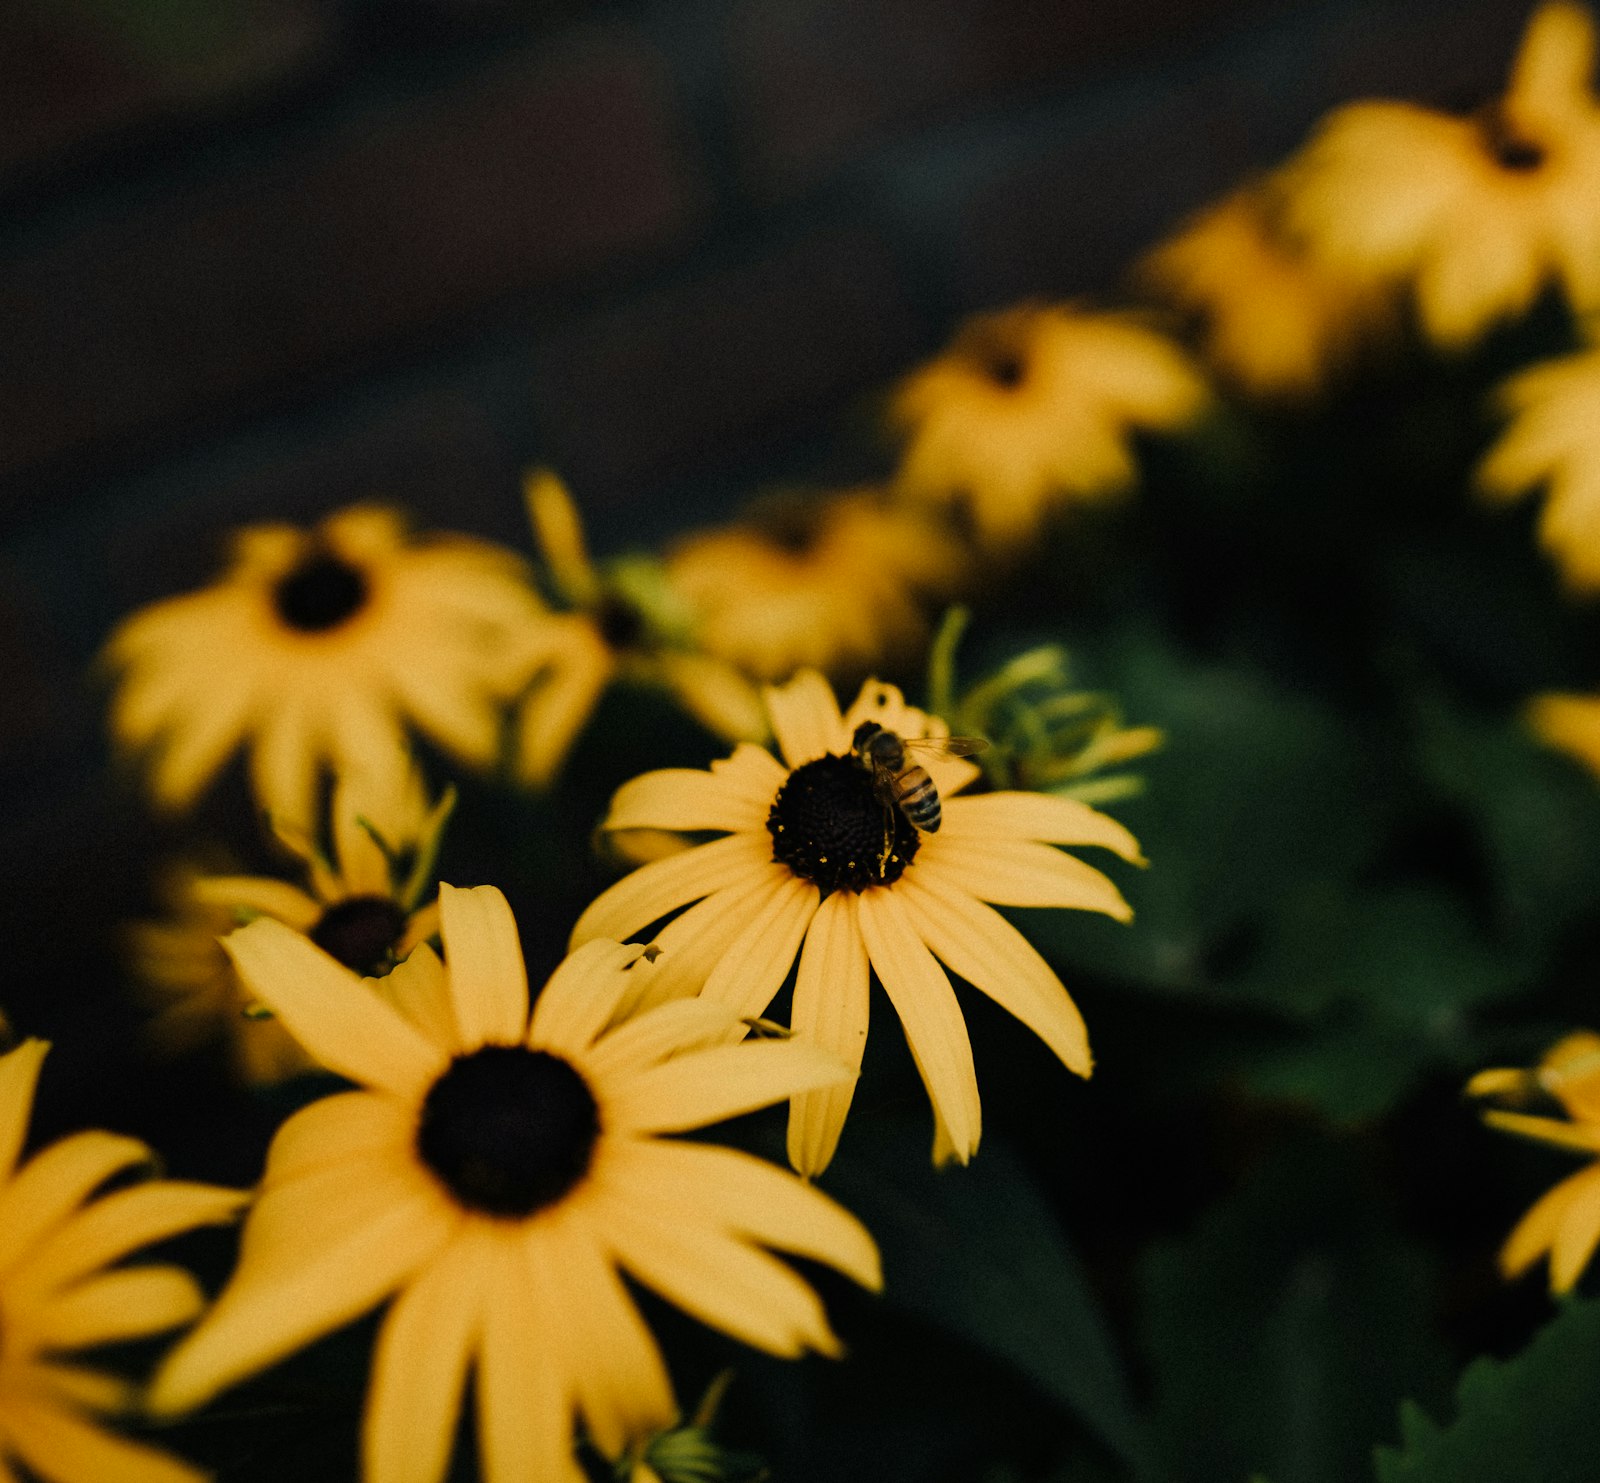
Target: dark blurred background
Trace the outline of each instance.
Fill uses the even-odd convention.
[[[565,473],[606,550],[721,514],[766,479],[853,479],[871,471],[871,397],[971,310],[1028,295],[1113,293],[1130,258],[1186,212],[1293,147],[1330,104],[1374,91],[1467,104],[1497,85],[1527,10],[1520,0],[623,0],[11,0],[0,7],[0,775],[7,781],[0,813],[0,933],[11,963],[0,997],[27,1030],[57,1035],[57,1100],[69,1121],[126,1120],[128,1087],[88,1045],[108,1010],[106,915],[140,909],[151,848],[136,798],[108,782],[92,657],[120,614],[207,578],[229,526],[262,518],[306,519],[358,498],[398,501],[425,522],[525,544],[518,473],[536,459]]]

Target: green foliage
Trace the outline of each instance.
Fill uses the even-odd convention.
[[[1458,1387],[1454,1420],[1446,1426],[1433,1421],[1421,1406],[1408,1401],[1400,1410],[1401,1445],[1378,1450],[1376,1473],[1381,1483],[1593,1483],[1600,1451],[1600,1302],[1575,1300],[1516,1357],[1505,1362],[1483,1357],[1468,1367]]]

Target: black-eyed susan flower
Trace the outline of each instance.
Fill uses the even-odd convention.
[[[580,520],[566,488],[554,474],[540,469],[527,477],[525,493],[544,568],[562,610],[544,611],[525,626],[521,638],[528,687],[518,717],[518,772],[529,785],[543,788],[553,780],[605,690],[616,680],[664,690],[713,733],[729,741],[761,737],[764,723],[755,686],[728,663],[698,649],[693,642],[693,615],[652,557],[623,558],[598,569],[588,555]]]
[[[815,1292],[765,1246],[829,1263],[873,1288],[880,1282],[876,1247],[844,1210],[788,1174],[740,1152],[665,1138],[848,1078],[849,1071],[819,1049],[789,1042],[727,1043],[733,1017],[712,1003],[675,1002],[616,1023],[616,1014],[657,968],[646,949],[596,941],[564,962],[539,995],[532,1014],[516,923],[497,889],[440,890],[446,968],[426,944],[390,975],[388,999],[280,922],[259,919],[226,939],[242,979],[322,1063],[360,1085],[302,1110],[279,1130],[243,1237],[239,1265],[207,1319],[172,1353],[155,1379],[150,1403],[159,1414],[180,1413],[393,1296],[378,1338],[363,1433],[364,1476],[372,1483],[434,1483],[446,1470],[468,1371],[474,1375],[480,1457],[487,1483],[582,1479],[572,1448],[575,1416],[607,1456],[673,1423],[677,1409],[661,1355],[618,1274],[620,1268],[704,1321],[775,1355],[839,1351]]]
[[[1580,1031],[1563,1039],[1548,1051],[1537,1070],[1495,1069],[1479,1073],[1467,1085],[1468,1094],[1524,1102],[1539,1098],[1556,1103],[1566,1116],[1552,1117],[1498,1109],[1485,1110],[1483,1119],[1493,1127],[1593,1156],[1591,1162],[1544,1194],[1517,1224],[1500,1253],[1500,1266],[1507,1277],[1519,1276],[1548,1254],[1551,1290],[1559,1294],[1572,1289],[1600,1242],[1600,1035]]]
[[[125,749],[149,754],[149,788],[158,805],[188,807],[237,748],[249,744],[251,780],[259,803],[271,814],[295,821],[313,818],[320,771],[368,772],[399,781],[410,766],[404,726],[411,723],[463,762],[484,767],[498,756],[501,711],[521,678],[513,640],[539,608],[513,554],[461,536],[411,537],[394,510],[355,506],[307,531],[286,525],[251,526],[236,535],[231,565],[214,586],[156,603],[125,620],[108,643],[104,657],[120,676],[109,717],[114,738]]]
[[[1557,0],[1534,13],[1504,96],[1471,117],[1460,117],[1401,102],[1361,101],[1333,112],[1300,156],[1286,168],[1285,220],[1317,257],[1356,277],[1411,286],[1427,336],[1445,348],[1463,348],[1499,322],[1524,312],[1547,284],[1558,282],[1575,308],[1586,313],[1600,303],[1600,109],[1591,89],[1596,38],[1592,19],[1582,7]]]
[[[905,444],[893,486],[898,497],[958,511],[986,546],[1010,548],[1030,538],[1053,507],[1072,501],[1101,500],[1123,494],[1137,479],[1131,439],[1136,430],[1172,430],[1192,421],[1208,399],[1207,383],[1183,351],[1172,341],[1130,315],[1086,312],[1069,306],[1028,304],[970,319],[944,353],[909,376],[894,392],[888,415]]]
[[[859,676],[915,651],[928,637],[925,598],[948,596],[961,581],[968,558],[950,532],[921,512],[889,503],[875,490],[854,490],[830,495],[779,497],[757,506],[740,523],[683,537],[664,557],[668,578],[694,611],[694,633],[705,650],[765,682],[786,679],[802,666]]]
[[[793,1032],[859,1067],[867,1033],[870,975],[875,974],[898,1014],[934,1109],[934,1159],[966,1161],[978,1147],[981,1125],[978,1085],[965,1022],[945,968],[974,985],[1036,1032],[1072,1071],[1088,1076],[1092,1063],[1083,1019],[1055,972],[992,905],[1083,908],[1126,920],[1132,913],[1113,882],[1055,845],[1098,845],[1137,863],[1138,844],[1118,822],[1073,799],[1015,792],[955,797],[978,773],[970,762],[934,751],[919,757],[942,801],[942,827],[924,834],[884,792],[853,750],[858,727],[870,721],[908,739],[943,736],[944,724],[908,706],[894,686],[869,681],[844,716],[821,675],[806,671],[765,695],[781,757],[747,744],[707,771],[676,769],[645,773],[617,791],[604,827],[716,832],[724,836],[640,868],[607,890],[579,918],[572,944],[633,935],[687,906],[655,936],[664,953],[649,989],[656,998],[699,993],[744,1019],[761,1016],[798,960],[791,1021]],[[851,1083],[799,1096],[791,1106],[788,1145],[792,1163],[807,1176],[822,1172],[833,1155],[853,1094]]]
[[[1202,354],[1211,366],[1250,397],[1299,401],[1316,394],[1368,344],[1381,340],[1394,327],[1394,296],[1386,287],[1308,256],[1278,229],[1273,184],[1266,182],[1244,188],[1201,211],[1141,261],[1135,275],[1148,292],[1194,317]]]
[[[1538,529],[1540,544],[1554,558],[1571,589],[1584,592],[1600,591],[1600,350],[1591,349],[1520,372],[1501,388],[1496,400],[1512,422],[1477,470],[1477,485],[1486,496],[1498,502],[1515,501],[1542,484],[1547,489]]]
[[[220,1035],[227,1039],[238,1074],[253,1083],[273,1082],[309,1069],[314,1063],[273,1017],[256,1013],[218,939],[253,916],[268,916],[304,933],[337,960],[363,976],[380,976],[438,930],[438,905],[422,903],[430,887],[442,831],[455,797],[449,791],[430,808],[415,771],[395,787],[389,779],[339,779],[331,804],[331,858],[325,855],[314,830],[272,820],[278,839],[297,859],[305,875],[307,890],[279,878],[181,871],[168,885],[173,914],[165,921],[135,924],[128,934],[134,965],[157,1010],[151,1029],[158,1042],[175,1051]]]
[[[138,1392],[127,1382],[77,1362],[72,1351],[157,1335],[192,1321],[204,1307],[204,1295],[191,1275],[175,1266],[115,1266],[137,1249],[195,1228],[232,1221],[248,1200],[246,1193],[180,1181],[136,1183],[94,1199],[95,1191],[107,1181],[154,1160],[151,1150],[137,1140],[101,1131],[81,1132],[57,1142],[18,1167],[46,1043],[31,1039],[0,1058],[0,1478],[13,1480],[12,1464],[19,1460],[31,1477],[64,1483],[202,1483],[205,1475],[174,1457],[105,1430],[98,1419],[136,1410]]]

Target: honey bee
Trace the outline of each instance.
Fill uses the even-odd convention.
[[[943,811],[937,788],[925,767],[911,759],[916,752],[929,756],[973,756],[985,750],[989,742],[977,737],[935,737],[907,739],[873,721],[864,721],[857,727],[852,740],[852,752],[861,765],[871,774],[876,793],[885,810],[885,843],[879,866],[881,873],[893,849],[894,836],[893,809],[897,809],[915,829],[930,834],[939,831]]]

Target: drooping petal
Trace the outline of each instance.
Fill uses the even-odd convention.
[[[640,1140],[616,1139],[595,1171],[611,1198],[631,1205],[642,1217],[681,1229],[703,1222],[776,1249],[830,1265],[872,1291],[881,1287],[882,1273],[877,1248],[869,1232],[853,1215],[808,1183],[747,1153],[712,1145],[656,1139]]]
[[[988,838],[1035,840],[1058,845],[1093,845],[1107,848],[1131,863],[1145,864],[1138,842],[1128,830],[1116,820],[1073,798],[1026,792],[1005,791],[945,801],[942,836],[949,839]]]
[[[492,885],[463,890],[444,883],[440,888],[442,935],[451,992],[462,1048],[469,1051],[488,1043],[508,1045],[521,1041],[528,1025],[528,983],[517,925],[506,897]]]
[[[790,1026],[795,1036],[835,1055],[850,1069],[859,1071],[867,1037],[869,1013],[869,959],[858,921],[856,893],[838,890],[823,901],[807,933],[796,980]],[[809,1178],[822,1173],[832,1159],[855,1092],[854,1079],[793,1098],[788,1128],[788,1155],[795,1169]]]
[[[546,1339],[550,1316],[537,1300],[536,1278],[526,1259],[523,1228],[511,1226],[492,1243],[494,1269],[486,1286],[495,1296],[485,1307],[481,1360],[476,1385],[484,1483],[585,1483],[573,1450],[571,1385],[557,1367],[555,1346]]]
[[[688,903],[756,877],[770,875],[773,865],[770,839],[763,828],[759,837],[754,834],[732,835],[642,866],[606,890],[582,914],[572,933],[571,944],[574,948],[599,936],[623,940]]]
[[[116,1270],[84,1281],[48,1303],[30,1327],[44,1348],[60,1350],[145,1337],[192,1321],[205,1306],[205,1295],[192,1275],[176,1267],[147,1266]]]
[[[1055,907],[1097,911],[1123,921],[1131,920],[1132,910],[1115,885],[1107,877],[1084,862],[1049,845],[1028,840],[979,838],[946,839],[941,835],[925,836],[913,869],[924,875],[933,875],[973,897],[999,905],[1026,907]]]
[[[322,1065],[357,1082],[381,1087],[403,1096],[413,1094],[443,1070],[446,1053],[348,969],[283,924],[262,917],[222,940],[246,987],[281,1018],[289,1031]]]
[[[9,1180],[26,1137],[37,1082],[43,1060],[50,1047],[46,1041],[31,1037],[0,1057],[0,1185]]]
[[[746,1113],[797,1094],[850,1078],[851,1070],[822,1050],[793,1041],[752,1041],[686,1053],[645,1071],[617,1089],[601,1112],[607,1126],[616,1130],[649,1133],[682,1132]]]
[[[469,1223],[395,1299],[381,1326],[374,1352],[371,1383],[362,1426],[363,1474],[377,1483],[437,1483],[446,1472],[456,1432],[463,1391],[482,1320],[487,1283],[495,1270],[485,1262],[481,1247],[488,1234],[480,1223]]]
[[[981,1132],[981,1109],[970,1043],[963,1016],[948,979],[914,928],[904,906],[890,887],[864,891],[859,898],[860,926],[871,962],[903,1025],[911,1053],[937,1112],[945,1125],[956,1159],[964,1164],[976,1150]]]
[[[559,965],[537,997],[527,1038],[530,1045],[572,1058],[586,1052],[626,998],[636,990],[638,978],[650,976],[652,965],[640,960],[644,950],[639,944],[625,944],[598,938],[576,949]]]
[[[1571,1291],[1600,1241],[1600,1170],[1593,1167],[1568,1182],[1567,1198],[1556,1222],[1550,1257],[1550,1277],[1552,1291],[1559,1293]]]
[[[153,1158],[149,1148],[136,1140],[98,1130],[71,1135],[31,1158],[10,1183],[0,1190],[0,1273],[8,1272],[41,1238],[66,1219],[94,1189],[118,1172]]]
[[[784,881],[760,912],[750,918],[720,958],[700,993],[703,998],[726,1005],[737,1017],[760,1016],[778,992],[795,960],[820,900],[817,885],[794,876]]]
[[[925,878],[908,871],[898,890],[923,941],[948,968],[981,990],[1034,1031],[1067,1066],[1081,1076],[1088,1076],[1093,1068],[1084,1019],[1057,975],[1015,928],[991,908],[950,887],[935,874]]]
[[[785,685],[765,688],[764,695],[775,738],[790,769],[794,769],[827,753],[843,755],[849,748],[849,736],[845,732],[839,708],[827,680],[814,669],[802,669]]]
[[[8,1397],[5,1415],[6,1438],[34,1474],[46,1479],[87,1483],[91,1480],[113,1480],[117,1483],[208,1483],[208,1475],[170,1455],[122,1438],[69,1413],[65,1409],[23,1396]]]
[[[1573,1198],[1587,1187],[1600,1183],[1600,1164],[1594,1164],[1568,1177],[1543,1194],[1517,1223],[1501,1250],[1499,1260],[1501,1271],[1508,1279],[1519,1276],[1552,1250],[1561,1221]]]
[[[617,1458],[629,1443],[672,1425],[679,1410],[658,1346],[610,1261],[585,1225],[555,1212],[531,1223],[527,1231],[527,1256],[548,1312],[545,1330],[548,1342],[560,1349],[562,1369],[599,1449],[609,1458]]]

